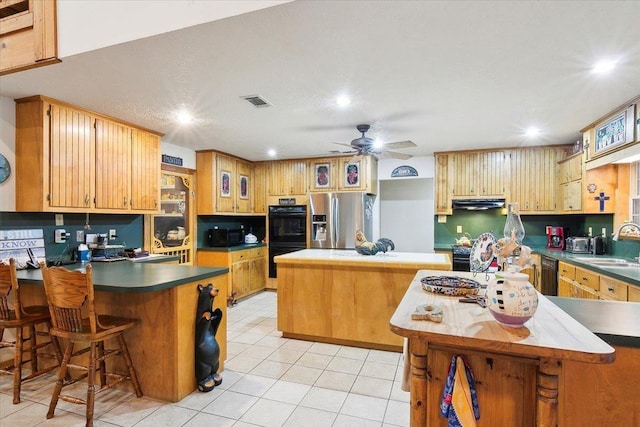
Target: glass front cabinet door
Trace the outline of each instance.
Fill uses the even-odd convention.
[[[193,193],[193,174],[176,172],[162,169],[160,186],[161,196],[161,214],[151,215],[149,223],[151,228],[147,233],[147,241],[150,241],[150,253],[179,256],[179,264],[193,264],[194,209],[192,201]]]

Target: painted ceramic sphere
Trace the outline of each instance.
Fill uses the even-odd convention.
[[[510,327],[520,327],[535,314],[538,306],[538,296],[535,289],[528,280],[528,275],[521,273],[506,272],[498,275],[489,282],[486,292],[486,302],[490,312],[498,323]]]

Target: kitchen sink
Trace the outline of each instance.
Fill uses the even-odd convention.
[[[601,267],[640,267],[640,263],[621,258],[610,258],[588,257],[575,257],[574,259],[577,261]]]

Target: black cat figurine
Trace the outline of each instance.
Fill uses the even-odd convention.
[[[222,319],[223,314],[219,308],[213,309],[213,302],[219,291],[210,284],[206,286],[198,284],[198,291],[199,293],[197,306],[195,336],[195,375],[198,382],[198,389],[206,393],[222,383],[222,377],[217,373],[219,366],[220,348],[215,336]]]

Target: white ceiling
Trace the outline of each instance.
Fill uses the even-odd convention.
[[[640,93],[640,1],[487,1],[296,1],[183,29],[63,58],[62,63],[0,77],[0,95],[12,98],[42,94],[165,133],[163,141],[196,150],[215,149],[255,161],[268,159],[267,150],[274,147],[280,159],[324,155],[359,136],[354,126],[362,122],[373,125],[368,135],[391,141],[411,139],[418,147],[398,150],[419,157],[436,151],[572,143],[579,137],[579,130]],[[607,77],[591,74],[591,65],[603,58],[617,58],[619,66]],[[175,124],[172,113],[183,105],[197,117],[191,128]],[[239,97],[258,94],[274,105],[269,108],[256,108]],[[344,92],[354,100],[347,109],[336,108],[335,97]],[[542,134],[532,141],[521,134],[530,126],[541,128]]]

